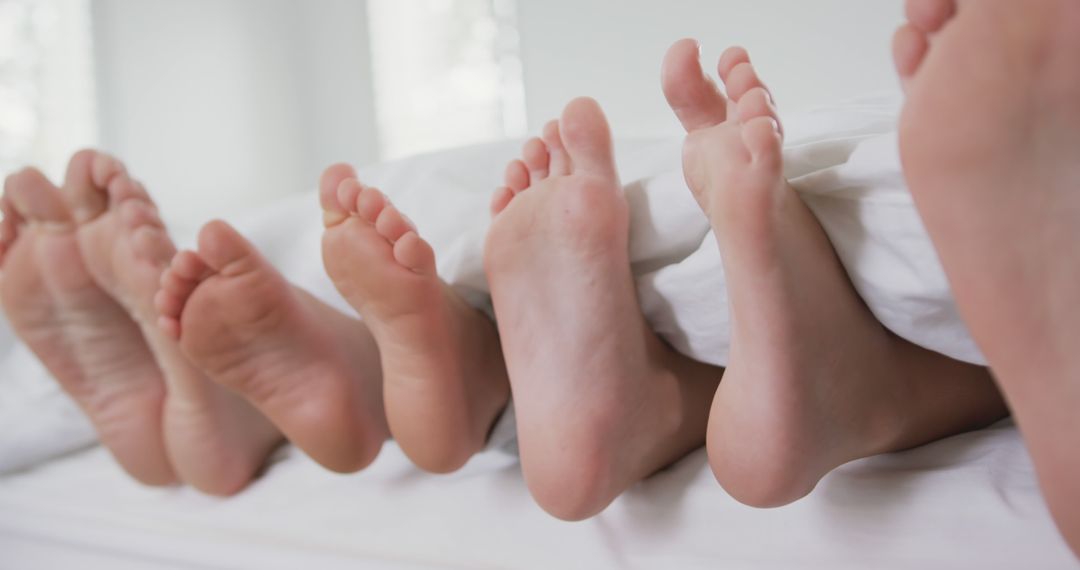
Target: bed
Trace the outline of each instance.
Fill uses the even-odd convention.
[[[149,489],[132,482],[95,441],[85,421],[5,328],[0,328],[0,377],[7,389],[0,395],[0,515],[0,568],[160,569],[283,568],[756,568],[1014,568],[1067,569],[1080,567],[1058,535],[1040,495],[1030,461],[1017,430],[1009,421],[910,451],[852,462],[827,476],[808,498],[783,509],[755,510],[736,503],[716,483],[700,450],[631,489],[600,516],[582,523],[562,523],[545,514],[530,500],[514,452],[498,446],[477,456],[461,471],[447,476],[428,475],[413,468],[391,442],[371,468],[350,476],[328,474],[291,446],[279,449],[261,477],[240,495],[227,499],[210,498],[185,488]],[[452,219],[486,200],[491,181],[520,144],[519,140],[419,157],[363,170],[364,177],[384,187],[406,189],[395,198],[408,204],[410,189],[435,187],[448,198],[436,208],[442,219]],[[318,223],[301,224],[302,232],[282,231],[283,219],[319,220],[315,196],[305,193],[234,221],[300,285],[345,309],[317,266]],[[626,159],[628,153],[645,153],[666,164],[677,158],[678,139],[619,142],[622,160],[639,170],[656,167]],[[483,223],[465,232],[458,223],[434,229],[436,243],[443,231],[450,249],[467,247],[483,237]],[[451,252],[442,256],[441,271],[460,274],[461,291],[477,293],[467,276],[476,273]],[[641,173],[627,171],[625,181]]]

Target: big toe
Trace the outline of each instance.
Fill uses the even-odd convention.
[[[617,178],[610,127],[602,110],[597,102],[590,98],[579,98],[570,102],[564,110],[559,125],[564,146],[575,168],[606,178]]]
[[[925,34],[932,34],[941,30],[952,17],[956,14],[957,8],[956,0],[907,0],[905,8],[908,21]]]
[[[91,220],[104,212],[108,206],[108,197],[106,191],[112,180],[126,173],[124,165],[116,159],[103,153],[90,149],[77,152],[69,162],[65,176],[64,195],[70,205],[75,219],[80,222]]]
[[[335,225],[346,219],[349,215],[348,204],[342,203],[338,197],[338,191],[344,181],[356,178],[356,173],[352,166],[343,163],[333,165],[325,170],[320,179],[319,188],[320,203],[324,214],[324,223],[328,226]]]
[[[248,272],[260,263],[261,257],[253,245],[231,226],[223,221],[215,220],[205,225],[200,232],[198,239],[198,248],[199,254],[208,266],[215,271],[224,275],[231,275]]]
[[[51,183],[39,170],[27,168],[9,177],[5,182],[4,195],[9,200],[15,212],[24,220],[32,223],[61,224],[65,225],[71,222],[71,214],[58,188]]]
[[[700,47],[697,41],[690,39],[683,39],[673,45],[666,54],[662,69],[662,86],[666,99],[687,132],[718,125],[726,120],[727,101],[716,85],[704,72],[700,63]]]

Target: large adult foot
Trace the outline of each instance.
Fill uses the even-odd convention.
[[[598,513],[626,488],[702,444],[709,397],[720,379],[722,370],[689,360],[670,349],[649,329],[639,307],[628,255],[629,210],[614,165],[610,130],[598,104],[589,98],[570,102],[559,121],[548,124],[542,139],[528,141],[522,159],[509,164],[506,184],[493,198],[494,221],[486,242],[485,261],[515,400],[522,463],[526,481],[536,501],[555,517],[580,520]]]
[[[1080,51],[1080,4],[1070,0],[956,2],[952,0],[909,0],[909,23],[896,34],[896,64],[909,93],[901,123],[900,142],[905,171],[917,204],[940,255],[962,313],[1008,399],[1028,445],[1050,509],[1073,550],[1080,555],[1080,454],[1075,443],[1080,434],[1080,275],[1080,73],[1074,59]]]
[[[161,288],[155,299],[163,332],[178,340],[185,355],[217,383],[240,394],[271,420],[290,440],[324,466],[339,473],[360,470],[374,460],[387,436],[382,404],[377,352],[367,328],[290,285],[242,236],[224,222],[212,222],[204,227],[198,238],[198,251],[179,252],[161,278]]]
[[[339,291],[361,315],[377,341],[381,358],[387,419],[394,438],[412,461],[425,470],[442,473],[456,470],[483,447],[493,423],[509,399],[509,385],[495,325],[484,314],[466,304],[436,273],[434,251],[379,190],[361,184],[350,167],[338,164],[325,172],[321,184],[321,198],[326,226],[323,242],[324,265]]]
[[[207,493],[222,495],[234,494],[248,484],[262,466],[270,450],[281,438],[280,433],[244,400],[213,383],[181,354],[177,343],[158,328],[153,302],[162,274],[176,252],[153,203],[141,184],[131,178],[121,163],[109,156],[92,151],[84,151],[74,156],[68,171],[65,195],[77,223],[76,237],[86,269],[100,288],[125,309],[137,326],[156,361],[150,376],[158,383],[164,382],[168,393],[159,422],[164,424],[164,439],[168,453],[179,479]]]
[[[912,446],[967,429],[983,426],[1005,415],[1005,409],[986,371],[910,345],[889,333],[875,318],[857,295],[821,226],[782,175],[782,131],[771,97],[741,48],[729,49],[720,60],[719,73],[727,92],[726,96],[701,72],[696,41],[683,40],[671,48],[664,65],[664,89],[670,104],[689,133],[684,150],[684,169],[688,184],[711,221],[721,248],[733,320],[731,358],[710,415],[708,438],[709,462],[722,485],[738,500],[758,507],[787,504],[809,493],[825,473],[852,459]]]
[[[0,204],[4,215],[0,228],[0,299],[15,331],[35,353],[89,417],[103,443],[131,476],[148,485],[174,484],[177,478],[166,452],[161,419],[166,390],[153,357],[139,329],[124,309],[96,284],[83,262],[76,236],[76,225],[60,190],[37,171],[28,169],[8,178]],[[72,161],[65,190],[89,180],[98,187],[107,186],[120,171],[100,171],[90,180],[86,154]]]

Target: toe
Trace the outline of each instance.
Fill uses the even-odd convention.
[[[10,199],[13,209],[18,213],[18,217],[28,222],[66,227],[73,221],[68,207],[60,191],[39,170],[27,168],[9,177],[5,181],[4,196]]]
[[[380,191],[371,187],[363,187],[362,191],[358,194],[355,204],[355,208],[356,214],[369,223],[374,224],[383,211],[390,205],[386,196]]]
[[[222,221],[216,220],[205,225],[200,232],[198,239],[198,252],[207,265],[215,271],[226,276],[231,276],[251,272],[263,264],[261,257],[253,245],[237,232],[233,227]]]
[[[499,187],[493,195],[490,205],[490,209],[492,216],[496,216],[502,212],[510,203],[513,200],[515,193],[510,187]]]
[[[776,109],[772,101],[771,94],[763,88],[755,88],[748,92],[739,102],[737,107],[738,111],[738,119],[741,124],[745,124],[754,119],[761,117],[769,117],[776,121],[777,125],[780,125],[779,117]]]
[[[20,213],[19,214],[9,196],[5,194],[0,200],[0,248],[7,248],[15,241],[19,229],[25,222]]]
[[[673,45],[667,52],[662,69],[662,86],[667,101],[686,130],[693,131],[719,124],[726,120],[727,100],[712,80],[706,76],[700,64],[700,45],[693,39],[684,39]]]
[[[69,202],[75,219],[82,222],[95,218],[107,209],[108,201],[105,190],[113,178],[124,172],[124,167],[120,162],[94,150],[87,149],[76,153],[69,162],[65,176],[64,195]],[[98,184],[96,180],[104,180],[106,184]]]
[[[926,55],[929,49],[929,40],[926,34],[910,23],[899,28],[893,38],[893,55],[897,72],[906,89],[909,81],[915,74]]]
[[[541,139],[537,138],[532,138],[525,143],[522,153],[522,158],[524,163],[529,171],[531,184],[548,178],[550,167],[550,157],[547,147]]]
[[[761,80],[752,64],[748,62],[743,62],[734,66],[724,79],[725,86],[727,91],[728,97],[737,102],[750,91],[756,88],[765,88],[764,84]]]
[[[319,198],[321,207],[324,214],[324,224],[328,227],[344,220],[348,215],[346,206],[338,200],[338,191],[344,181],[356,177],[355,171],[349,164],[336,164],[326,169],[320,177],[319,188]]]
[[[140,259],[150,263],[157,267],[165,267],[176,254],[176,249],[173,243],[163,228],[152,225],[143,225],[134,230],[131,235],[132,244],[134,255]]]
[[[552,176],[565,176],[570,174],[572,167],[570,158],[564,146],[560,130],[558,121],[550,121],[545,126],[543,133],[543,141],[547,147],[550,158],[549,174]]]
[[[907,0],[905,8],[906,15],[910,23],[925,34],[932,34],[940,31],[955,14],[957,9],[956,0]]]
[[[129,200],[120,204],[119,211],[121,220],[126,228],[133,230],[145,226],[161,229],[165,227],[161,220],[157,211],[150,203],[139,200]]]
[[[358,199],[364,188],[362,183],[357,178],[345,178],[338,186],[335,200],[339,205],[339,209],[344,215],[356,214]]]
[[[605,116],[597,102],[590,98],[579,98],[570,102],[564,110],[559,123],[563,143],[576,171],[581,170],[606,178],[617,179],[610,128]]]
[[[379,215],[375,222],[376,231],[385,239],[391,243],[395,243],[400,239],[408,232],[415,231],[414,225],[392,205],[388,205]]]
[[[432,247],[414,231],[407,231],[394,245],[393,251],[396,261],[403,266],[417,273],[428,275],[435,275],[435,255]]]
[[[727,81],[731,73],[738,65],[751,63],[748,52],[743,48],[738,46],[734,46],[725,50],[718,62],[717,68],[719,75],[723,81]]]
[[[505,175],[505,187],[509,188],[515,194],[525,190],[530,186],[530,176],[528,168],[524,162],[520,160],[514,160],[508,164]]]
[[[173,286],[190,282],[194,283],[205,278],[212,270],[198,254],[192,251],[183,251],[175,255],[170,265],[170,271],[162,277],[161,288],[179,295],[184,289]]]
[[[154,207],[149,195],[141,183],[133,179],[125,173],[119,173],[111,179],[106,188],[110,207],[114,207],[127,201],[133,200],[142,202],[152,207]]]
[[[752,119],[744,124],[741,131],[744,144],[751,155],[755,163],[769,170],[778,169],[781,165],[781,151],[782,139],[777,121],[768,115]]]

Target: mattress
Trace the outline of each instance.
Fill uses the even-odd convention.
[[[704,568],[791,569],[895,568],[1072,569],[1080,567],[1059,538],[1037,489],[1030,462],[1015,427],[1006,422],[989,429],[963,435],[910,451],[851,462],[827,476],[807,499],[781,509],[755,510],[736,503],[715,483],[701,451],[632,488],[599,517],[580,523],[563,523],[548,516],[531,502],[514,455],[495,450],[478,455],[460,472],[442,477],[418,472],[392,443],[369,470],[349,476],[329,474],[292,448],[282,449],[264,475],[237,498],[208,498],[188,489],[148,489],[131,482],[100,447],[0,478],[0,568],[156,569],[295,568]]]

